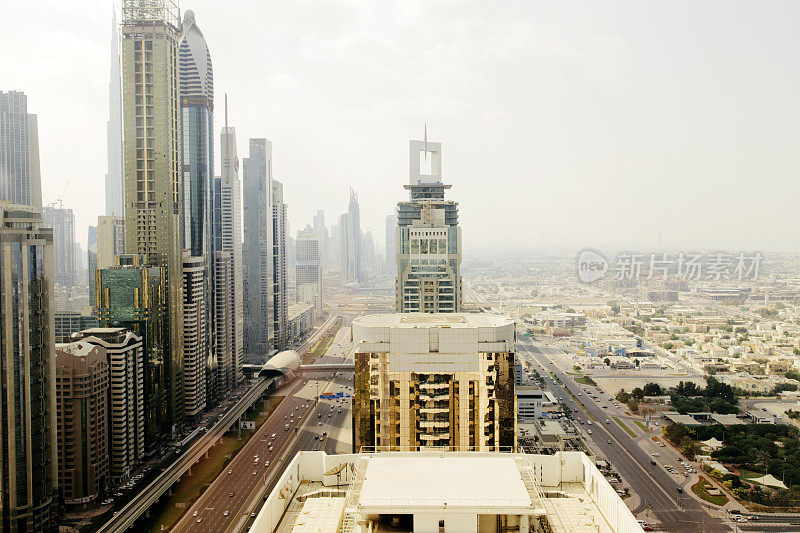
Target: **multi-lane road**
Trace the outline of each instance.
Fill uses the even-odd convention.
[[[317,395],[326,392],[340,392],[351,393],[352,372],[323,372],[314,372],[304,375],[285,385],[273,394],[283,396],[282,402],[233,459],[213,483],[187,511],[172,530],[176,532],[203,531],[224,533],[241,530],[247,526],[263,501],[262,495],[269,493],[285,467],[299,450],[322,450],[335,453],[340,432],[350,415],[350,400],[316,399]],[[326,362],[341,362],[349,352],[347,336],[341,329],[328,351]]]
[[[644,450],[636,446],[624,430],[612,421],[606,424],[609,415],[593,402],[582,402],[584,410],[598,421],[593,426],[593,440],[640,497],[644,506],[650,509],[661,523],[663,529],[678,532],[720,532],[730,530],[721,520],[708,514],[702,505],[685,493],[679,493],[677,483],[657,465],[651,465],[651,459]],[[545,380],[548,387],[557,397],[570,398],[566,389],[579,401],[587,396],[575,382],[550,360],[557,351],[534,343],[529,339],[523,338],[518,341],[518,354],[535,366],[545,369],[545,375],[551,374],[558,378],[560,384],[551,378]]]

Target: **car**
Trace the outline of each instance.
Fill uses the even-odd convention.
[[[654,465],[656,465],[657,464],[655,460],[651,460],[651,464]]]
[[[590,425],[592,425],[592,421],[591,420],[587,420],[587,424]]]
[[[257,475],[257,473],[258,472],[254,471],[253,470],[252,475],[256,476],[254,475]]]
[[[589,435],[592,435],[592,430],[590,429],[587,431]]]
[[[607,439],[607,444],[609,444],[609,446],[612,442],[610,439],[608,441]]]
[[[230,492],[229,493],[229,497],[233,497],[235,493],[232,491]]]
[[[271,452],[273,451],[273,447],[271,446],[269,446],[269,451]]]
[[[198,518],[196,521],[197,523],[201,523],[203,519],[202,517]]]
[[[227,516],[229,515],[229,511],[227,510],[225,510],[223,514],[223,516]]]
[[[678,487],[677,490],[678,493],[683,493],[683,489],[680,487]]]
[[[322,426],[322,422],[321,421],[318,425],[321,427]]]
[[[298,410],[299,408],[299,406],[297,406],[296,405],[295,410]]]
[[[275,439],[276,438],[276,434],[274,432],[271,436],[272,439]]]
[[[314,437],[315,440],[318,440],[319,439],[319,435],[317,434],[315,434]]]
[[[608,424],[610,424],[610,419],[606,419],[605,423]]]
[[[197,516],[199,511],[195,510],[192,516],[196,517]]]

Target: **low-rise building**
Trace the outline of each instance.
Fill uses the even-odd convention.
[[[518,423],[523,421],[528,422],[540,418],[542,414],[543,392],[541,388],[536,386],[515,386],[515,390],[517,411],[517,419]]]

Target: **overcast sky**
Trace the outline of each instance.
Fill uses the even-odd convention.
[[[268,137],[273,143],[275,176],[284,182],[292,233],[301,228],[322,208],[330,225],[346,209],[349,185],[359,193],[363,223],[383,243],[385,217],[406,194],[402,185],[408,181],[408,139],[421,138],[425,121],[430,139],[443,142],[443,180],[453,185],[449,196],[459,202],[466,249],[655,245],[660,231],[664,246],[800,251],[800,108],[800,2],[607,1],[398,1],[198,0],[181,2],[181,9],[192,9],[210,47],[215,75],[217,136],[223,121],[223,92],[229,95],[230,123],[237,128],[239,155],[245,158],[248,137]],[[87,227],[104,210],[105,134],[112,3],[99,0],[35,1],[3,0],[0,39],[0,90],[24,90],[28,95],[29,111],[39,115],[44,201],[59,197],[69,177],[63,204],[76,210],[78,238],[85,244]]]

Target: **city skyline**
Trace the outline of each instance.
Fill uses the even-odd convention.
[[[800,243],[789,229],[799,222],[788,201],[795,191],[791,160],[798,112],[790,97],[799,89],[792,60],[798,43],[788,22],[797,6],[786,3],[768,12],[744,3],[724,12],[690,4],[649,14],[643,5],[631,10],[510,4],[515,22],[483,5],[437,6],[426,13],[417,3],[390,7],[394,16],[384,17],[368,4],[320,5],[325,25],[305,25],[306,6],[277,6],[268,17],[250,7],[234,45],[227,8],[200,1],[180,5],[202,14],[204,33],[215,53],[217,86],[231,94],[231,122],[236,124],[241,139],[268,135],[278,146],[276,176],[285,182],[291,227],[302,228],[321,207],[332,221],[345,204],[347,187],[354,186],[364,203],[363,225],[382,241],[383,207],[402,199],[402,192],[388,186],[403,177],[404,140],[419,137],[425,120],[432,136],[447,143],[450,153],[443,177],[459,189],[454,200],[469,206],[488,195],[499,208],[464,211],[465,249],[485,249],[490,243],[509,248],[562,245],[576,247],[655,243],[660,231],[666,246],[728,247],[798,251]],[[63,204],[79,213],[75,230],[83,246],[87,227],[102,213],[105,160],[85,157],[88,149],[101,152],[106,145],[110,5],[88,11],[56,4],[32,5],[8,5],[10,17],[37,20],[38,33],[11,27],[0,42],[19,43],[31,56],[21,61],[9,55],[0,59],[4,87],[24,90],[29,97],[29,111],[39,115],[44,203],[55,200],[70,178]],[[502,214],[511,222],[543,231],[521,231],[495,243],[484,222]],[[506,189],[525,192],[530,202],[510,201],[499,191],[485,189],[484,180],[491,174],[502,175]],[[703,209],[703,197],[709,194],[740,211],[736,218],[715,216]],[[61,64],[82,70],[85,83],[57,95],[50,90],[69,75]],[[259,51],[272,50],[254,83],[242,75]],[[50,35],[71,24],[82,29],[55,46]],[[699,214],[667,221],[669,207],[677,205]],[[768,215],[780,231],[763,234],[757,222]],[[364,147],[359,166],[346,163],[353,146]],[[598,218],[596,210],[603,204],[619,206]],[[270,32],[254,31],[267,18]],[[625,224],[628,215],[638,219],[637,225]],[[776,187],[790,194],[773,196]],[[655,194],[664,206],[651,205]]]

